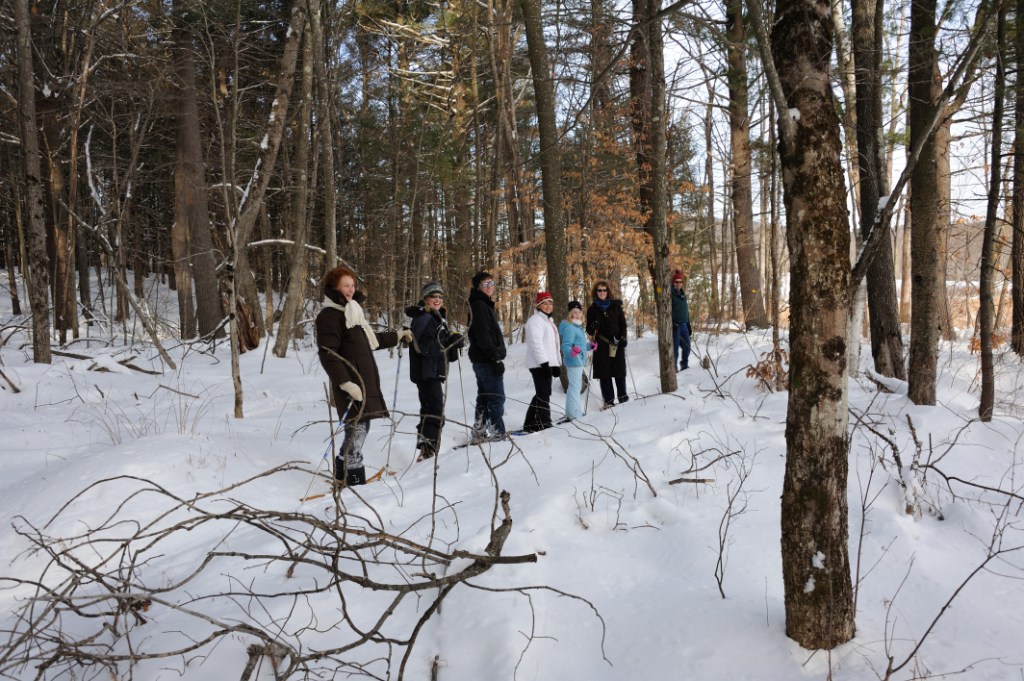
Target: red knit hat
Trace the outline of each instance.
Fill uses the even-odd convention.
[[[535,301],[535,306],[538,306],[545,301],[553,301],[553,297],[550,293],[545,291],[541,291],[536,294]]]
[[[673,282],[679,281],[680,282],[684,281],[684,279],[683,275],[680,270],[676,269],[674,272],[672,279]]]

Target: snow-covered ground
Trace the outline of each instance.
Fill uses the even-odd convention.
[[[497,493],[508,491],[512,527],[501,553],[510,557],[536,555],[536,561],[499,564],[453,587],[422,627],[404,665],[405,678],[474,681],[489,679],[761,681],[882,678],[891,656],[898,680],[943,677],[1001,680],[1024,678],[1024,563],[1022,509],[1024,375],[1018,357],[1000,350],[996,418],[986,425],[976,421],[978,358],[959,346],[942,350],[938,407],[917,407],[900,391],[882,394],[867,377],[851,381],[850,551],[857,591],[857,636],[833,651],[805,651],[785,636],[778,516],[784,466],[786,395],[761,392],[744,370],[771,346],[767,334],[698,335],[697,350],[711,368],[692,362],[675,394],[660,395],[654,337],[635,340],[628,347],[632,401],[601,412],[595,389],[583,419],[507,443],[451,449],[466,440],[476,392],[472,369],[464,357],[448,382],[444,451],[434,462],[413,463],[417,398],[405,357],[376,353],[388,404],[397,395],[394,424],[375,420],[366,448],[368,472],[386,468],[382,480],[332,498],[322,456],[331,446],[322,372],[310,342],[279,360],[261,348],[242,356],[245,418],[235,419],[227,349],[171,348],[178,370],[168,372],[145,341],[77,343],[69,349],[98,359],[55,357],[52,365],[33,365],[25,336],[13,329],[6,292],[0,303],[0,368],[20,392],[0,378],[0,629],[0,678],[239,679],[252,644],[274,640],[315,659],[293,678],[348,678],[360,668],[373,678],[397,678],[407,649],[402,644],[439,597],[437,585],[412,591],[370,590],[368,582],[399,587],[472,570],[502,518]],[[513,345],[506,375],[508,427],[520,426],[533,390],[520,345]],[[138,662],[119,662],[112,671],[51,660],[59,634],[67,641],[95,635],[78,653],[137,656]],[[259,658],[252,679],[273,679],[270,658]],[[385,638],[345,649],[379,624]],[[163,372],[153,376],[117,364],[130,356],[134,365]],[[90,617],[118,601],[120,616]],[[34,647],[18,636],[36,626]],[[147,656],[195,646],[169,658]],[[681,477],[712,481],[671,484]],[[357,581],[331,582],[339,572]]]

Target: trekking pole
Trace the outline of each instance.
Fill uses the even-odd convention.
[[[591,393],[593,380],[593,350],[588,355],[588,362],[590,365],[590,374],[587,383],[587,388],[582,411],[583,417],[588,413],[589,401]]]
[[[626,353],[626,358],[627,371],[629,374],[633,389],[634,393],[634,397],[639,398],[640,395],[636,387],[634,373],[632,372],[631,365],[629,361],[629,353]]]
[[[396,374],[395,385],[393,395],[391,422],[391,430],[388,441],[388,447],[385,468],[390,470],[390,459],[393,439],[397,425],[396,419],[397,407],[397,398],[401,367],[402,355],[403,357],[401,341],[398,346],[398,361],[396,365]]]
[[[463,415],[464,425],[468,434],[471,429],[470,424],[468,424],[468,414],[467,410],[462,367],[461,360],[458,364],[462,405],[463,407]]]
[[[305,501],[309,499],[318,497],[324,495],[319,495],[309,496],[309,493],[322,465],[328,454],[335,452],[335,437],[341,432],[344,427],[347,416],[352,403],[350,402],[340,419],[336,430],[329,419],[330,431],[329,442],[318,464],[317,468],[313,473],[309,484],[305,493],[299,501]],[[336,471],[332,471],[332,475],[336,478]],[[330,412],[330,403],[328,400],[328,408]]]

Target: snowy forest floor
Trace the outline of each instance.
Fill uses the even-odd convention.
[[[4,331],[0,367],[20,393],[0,379],[0,585],[0,678],[36,678],[40,662],[75,640],[78,660],[54,662],[41,678],[111,678],[103,667],[82,662],[135,656],[110,665],[120,679],[238,679],[260,634],[311,657],[298,678],[398,678],[407,638],[439,594],[437,588],[414,591],[395,602],[394,593],[347,581],[324,587],[338,570],[381,583],[405,585],[465,570],[484,550],[503,514],[495,500],[508,490],[512,527],[501,555],[536,556],[536,561],[498,565],[454,587],[419,632],[404,669],[405,678],[468,681],[486,679],[689,680],[883,679],[890,657],[899,669],[890,678],[1024,679],[1024,489],[1024,374],[1019,357],[999,348],[996,416],[990,424],[977,422],[978,360],[962,343],[942,346],[938,407],[915,407],[900,386],[886,394],[865,376],[850,380],[850,551],[857,606],[857,638],[831,651],[804,651],[785,636],[779,536],[779,502],[784,474],[786,394],[761,392],[745,370],[770,348],[770,334],[697,335],[696,352],[711,368],[692,362],[675,394],[658,394],[656,340],[647,336],[628,345],[630,402],[602,412],[595,388],[583,419],[507,442],[451,449],[466,440],[476,392],[471,365],[464,357],[448,382],[443,452],[434,461],[414,463],[417,398],[405,358],[383,351],[376,354],[388,405],[397,393],[393,422],[374,421],[366,447],[368,474],[386,466],[382,481],[332,495],[323,454],[331,448],[323,375],[309,339],[280,360],[261,348],[241,356],[245,417],[235,420],[228,349],[180,345],[170,350],[179,370],[168,372],[144,341],[79,341],[70,350],[93,359],[54,358],[53,365],[34,365],[25,335]],[[521,344],[515,344],[505,373],[507,426],[519,427],[533,391]],[[330,547],[339,528],[353,529],[366,544],[340,555],[300,554],[295,546]],[[429,552],[402,555],[391,537],[455,557],[444,561]],[[253,679],[273,679],[270,657],[254,659]],[[377,623],[386,637],[346,649]],[[8,299],[0,302],[0,326],[13,330]],[[133,365],[161,373],[145,374],[117,363],[130,357]]]

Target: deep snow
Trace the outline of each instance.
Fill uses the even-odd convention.
[[[692,363],[674,394],[660,395],[653,336],[629,344],[631,402],[601,412],[595,390],[582,420],[508,442],[451,450],[466,439],[476,389],[468,359],[453,368],[448,387],[443,451],[435,462],[414,463],[416,394],[405,357],[376,353],[387,401],[397,392],[395,425],[375,420],[366,449],[368,471],[388,466],[382,481],[341,493],[343,516],[330,494],[302,501],[330,490],[325,476],[311,477],[330,445],[322,373],[309,340],[280,360],[261,348],[242,356],[246,417],[233,419],[229,357],[223,345],[213,353],[182,345],[170,349],[179,370],[155,376],[126,369],[118,359],[164,372],[154,349],[142,340],[77,342],[69,351],[96,356],[96,361],[55,357],[52,366],[34,365],[23,333],[7,330],[1,335],[0,367],[22,392],[0,380],[1,577],[55,584],[65,577],[17,531],[44,527],[50,549],[60,551],[90,528],[109,540],[196,517],[153,487],[217,512],[249,507],[378,530],[445,551],[482,553],[489,537],[497,490],[508,490],[513,526],[502,555],[538,554],[537,562],[494,567],[456,588],[419,633],[405,678],[474,681],[482,679],[697,680],[881,679],[890,654],[898,665],[924,640],[911,661],[892,678],[1024,679],[1024,557],[1021,518],[1021,362],[1001,348],[996,418],[986,425],[976,421],[978,358],[959,344],[942,350],[939,407],[910,404],[901,385],[888,395],[866,376],[851,380],[850,550],[857,590],[857,638],[831,651],[805,651],[785,636],[778,517],[784,464],[786,395],[761,392],[744,370],[770,347],[770,336],[757,333],[696,336],[697,355],[709,357],[709,370]],[[287,562],[239,557],[240,553],[280,557],[285,543],[242,522],[212,521],[162,538],[154,547],[133,543],[131,582],[155,591],[184,578],[214,550],[224,552],[187,584],[160,594],[133,621],[130,637],[106,633],[99,641],[116,652],[165,650],[205,635],[209,624],[170,605],[279,632],[282,642],[307,650],[338,646],[354,637],[340,614],[339,592],[358,627],[376,621],[391,596],[352,586],[300,598],[248,597],[313,587],[329,574],[314,564],[286,574]],[[119,679],[238,679],[253,636],[237,631],[189,654],[117,666]],[[520,425],[533,390],[520,344],[514,344],[505,376],[508,427]],[[339,656],[377,676],[395,678],[405,648],[370,644]],[[0,582],[2,630],[20,629],[31,584]],[[396,583],[418,580],[417,566],[453,573],[473,562],[461,557],[446,567],[419,560],[397,567],[370,566],[370,575]],[[401,602],[385,629],[406,636],[438,591],[431,589]],[[4,635],[0,671],[13,678],[35,678],[36,666],[11,666],[12,639]],[[1006,551],[969,580],[925,637],[933,619],[990,552],[995,533]],[[74,550],[87,563],[115,553],[116,541]],[[64,617],[67,634],[96,630],[104,622]],[[935,464],[924,476],[911,473],[915,447],[910,422],[922,447],[920,463]],[[283,470],[213,496],[198,498],[290,462]],[[909,515],[900,476],[919,497],[919,513]],[[317,666],[325,678],[345,678],[350,669],[324,663]],[[7,294],[0,304],[4,328],[13,329]],[[897,447],[905,470],[901,473],[883,436]],[[668,484],[679,477],[714,479],[708,483]],[[274,678],[265,659],[252,678]],[[111,678],[95,666],[74,676]],[[715,579],[720,552],[723,597]]]

